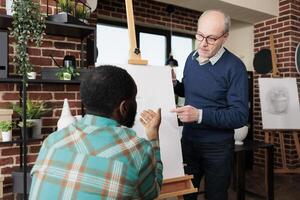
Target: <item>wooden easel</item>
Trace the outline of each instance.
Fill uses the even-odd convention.
[[[163,186],[162,186],[160,194],[157,200],[169,198],[173,197],[177,197],[179,199],[183,199],[183,195],[197,192],[198,190],[195,188],[194,187],[191,181],[191,179],[194,177],[191,175],[186,175],[186,176],[169,179],[165,179],[163,182]]]
[[[172,197],[176,197],[179,199],[183,199],[183,195],[192,193],[197,192],[197,190],[193,185],[191,179],[194,177],[191,175],[185,175],[185,176],[168,179],[163,180],[163,183],[159,197],[156,199],[163,199]],[[145,60],[142,60],[140,51],[137,47],[136,40],[136,36],[134,19],[133,10],[132,0],[125,0],[126,6],[127,21],[129,34],[130,47],[129,54],[129,58],[128,63],[130,64],[143,65],[147,65],[149,61]]]
[[[292,169],[287,168],[286,161],[285,147],[284,138],[284,133],[280,132],[279,133],[279,139],[281,154],[282,164],[283,164],[282,168],[278,169],[274,169],[274,172],[277,173],[300,173],[300,168]],[[274,38],[272,34],[270,36],[270,46],[272,58],[272,66],[273,70],[272,73],[272,77],[279,77],[279,72],[277,66],[275,50],[274,43]],[[274,135],[276,131],[277,130],[265,130],[265,142],[268,143],[274,144]],[[287,130],[294,132],[292,133],[298,157],[299,160],[300,158],[300,147],[298,133],[295,131],[297,130]]]
[[[133,9],[132,0],[125,0],[126,6],[127,21],[129,34],[130,47],[129,52],[129,58],[128,63],[130,64],[143,65],[147,65],[148,63],[148,61],[146,60],[142,60],[141,57],[141,53],[139,49],[137,47],[136,38],[135,25],[134,20]]]

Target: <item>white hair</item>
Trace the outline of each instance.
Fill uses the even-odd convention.
[[[230,16],[225,13],[224,11],[217,9],[213,9],[211,10],[207,10],[204,12],[202,14],[199,18],[198,20],[198,24],[199,26],[200,19],[206,15],[212,12],[216,12],[221,13],[224,17],[224,33],[229,32],[229,31],[231,24],[231,20]]]

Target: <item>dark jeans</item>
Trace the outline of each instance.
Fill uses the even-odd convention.
[[[234,141],[230,140],[221,142],[201,142],[190,138],[184,137],[181,139],[183,158],[183,162],[186,164],[184,168],[186,174],[192,174],[194,177],[192,181],[195,188],[199,188],[202,177],[205,176],[205,195],[206,199],[211,200],[228,200],[228,195],[227,191],[229,187],[230,183],[231,171],[233,163],[234,149]],[[190,199],[197,200],[197,193],[192,194],[183,196],[185,200]]]

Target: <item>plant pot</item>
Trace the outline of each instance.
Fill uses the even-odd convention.
[[[24,190],[24,173],[22,168],[21,168],[14,171],[12,172],[13,186],[13,193],[25,193],[23,192]],[[32,178],[30,175],[31,168],[29,166],[27,169],[27,176],[26,174],[27,182],[27,194],[29,194]]]
[[[12,130],[8,130],[10,131],[2,131],[2,142],[5,142],[12,141]]]
[[[28,79],[36,79],[36,74],[37,76],[36,72],[29,72],[27,73]]]
[[[69,73],[63,73],[63,80],[71,80],[72,79],[72,75]]]
[[[33,137],[33,127],[26,127],[27,133],[27,137],[28,139],[32,139]],[[23,127],[21,127],[21,130],[23,138],[24,138]]]
[[[37,139],[43,138],[42,137],[41,131],[42,127],[42,119],[31,119],[27,121],[31,121],[33,122],[32,133],[32,138]]]

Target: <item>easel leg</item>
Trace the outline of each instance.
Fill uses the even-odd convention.
[[[299,161],[300,159],[300,147],[298,134],[295,132],[293,133],[293,137],[295,144],[298,157]]]
[[[274,172],[273,167],[274,163],[274,159],[273,150],[274,152],[273,146],[271,146],[266,149],[266,155],[267,157],[265,159],[265,193],[267,198],[265,199],[270,200],[274,200]]]
[[[281,155],[283,167],[283,169],[286,169],[287,168],[286,163],[286,158],[285,149],[284,140],[284,136],[282,132],[280,132],[279,135],[280,145],[281,151]]]

